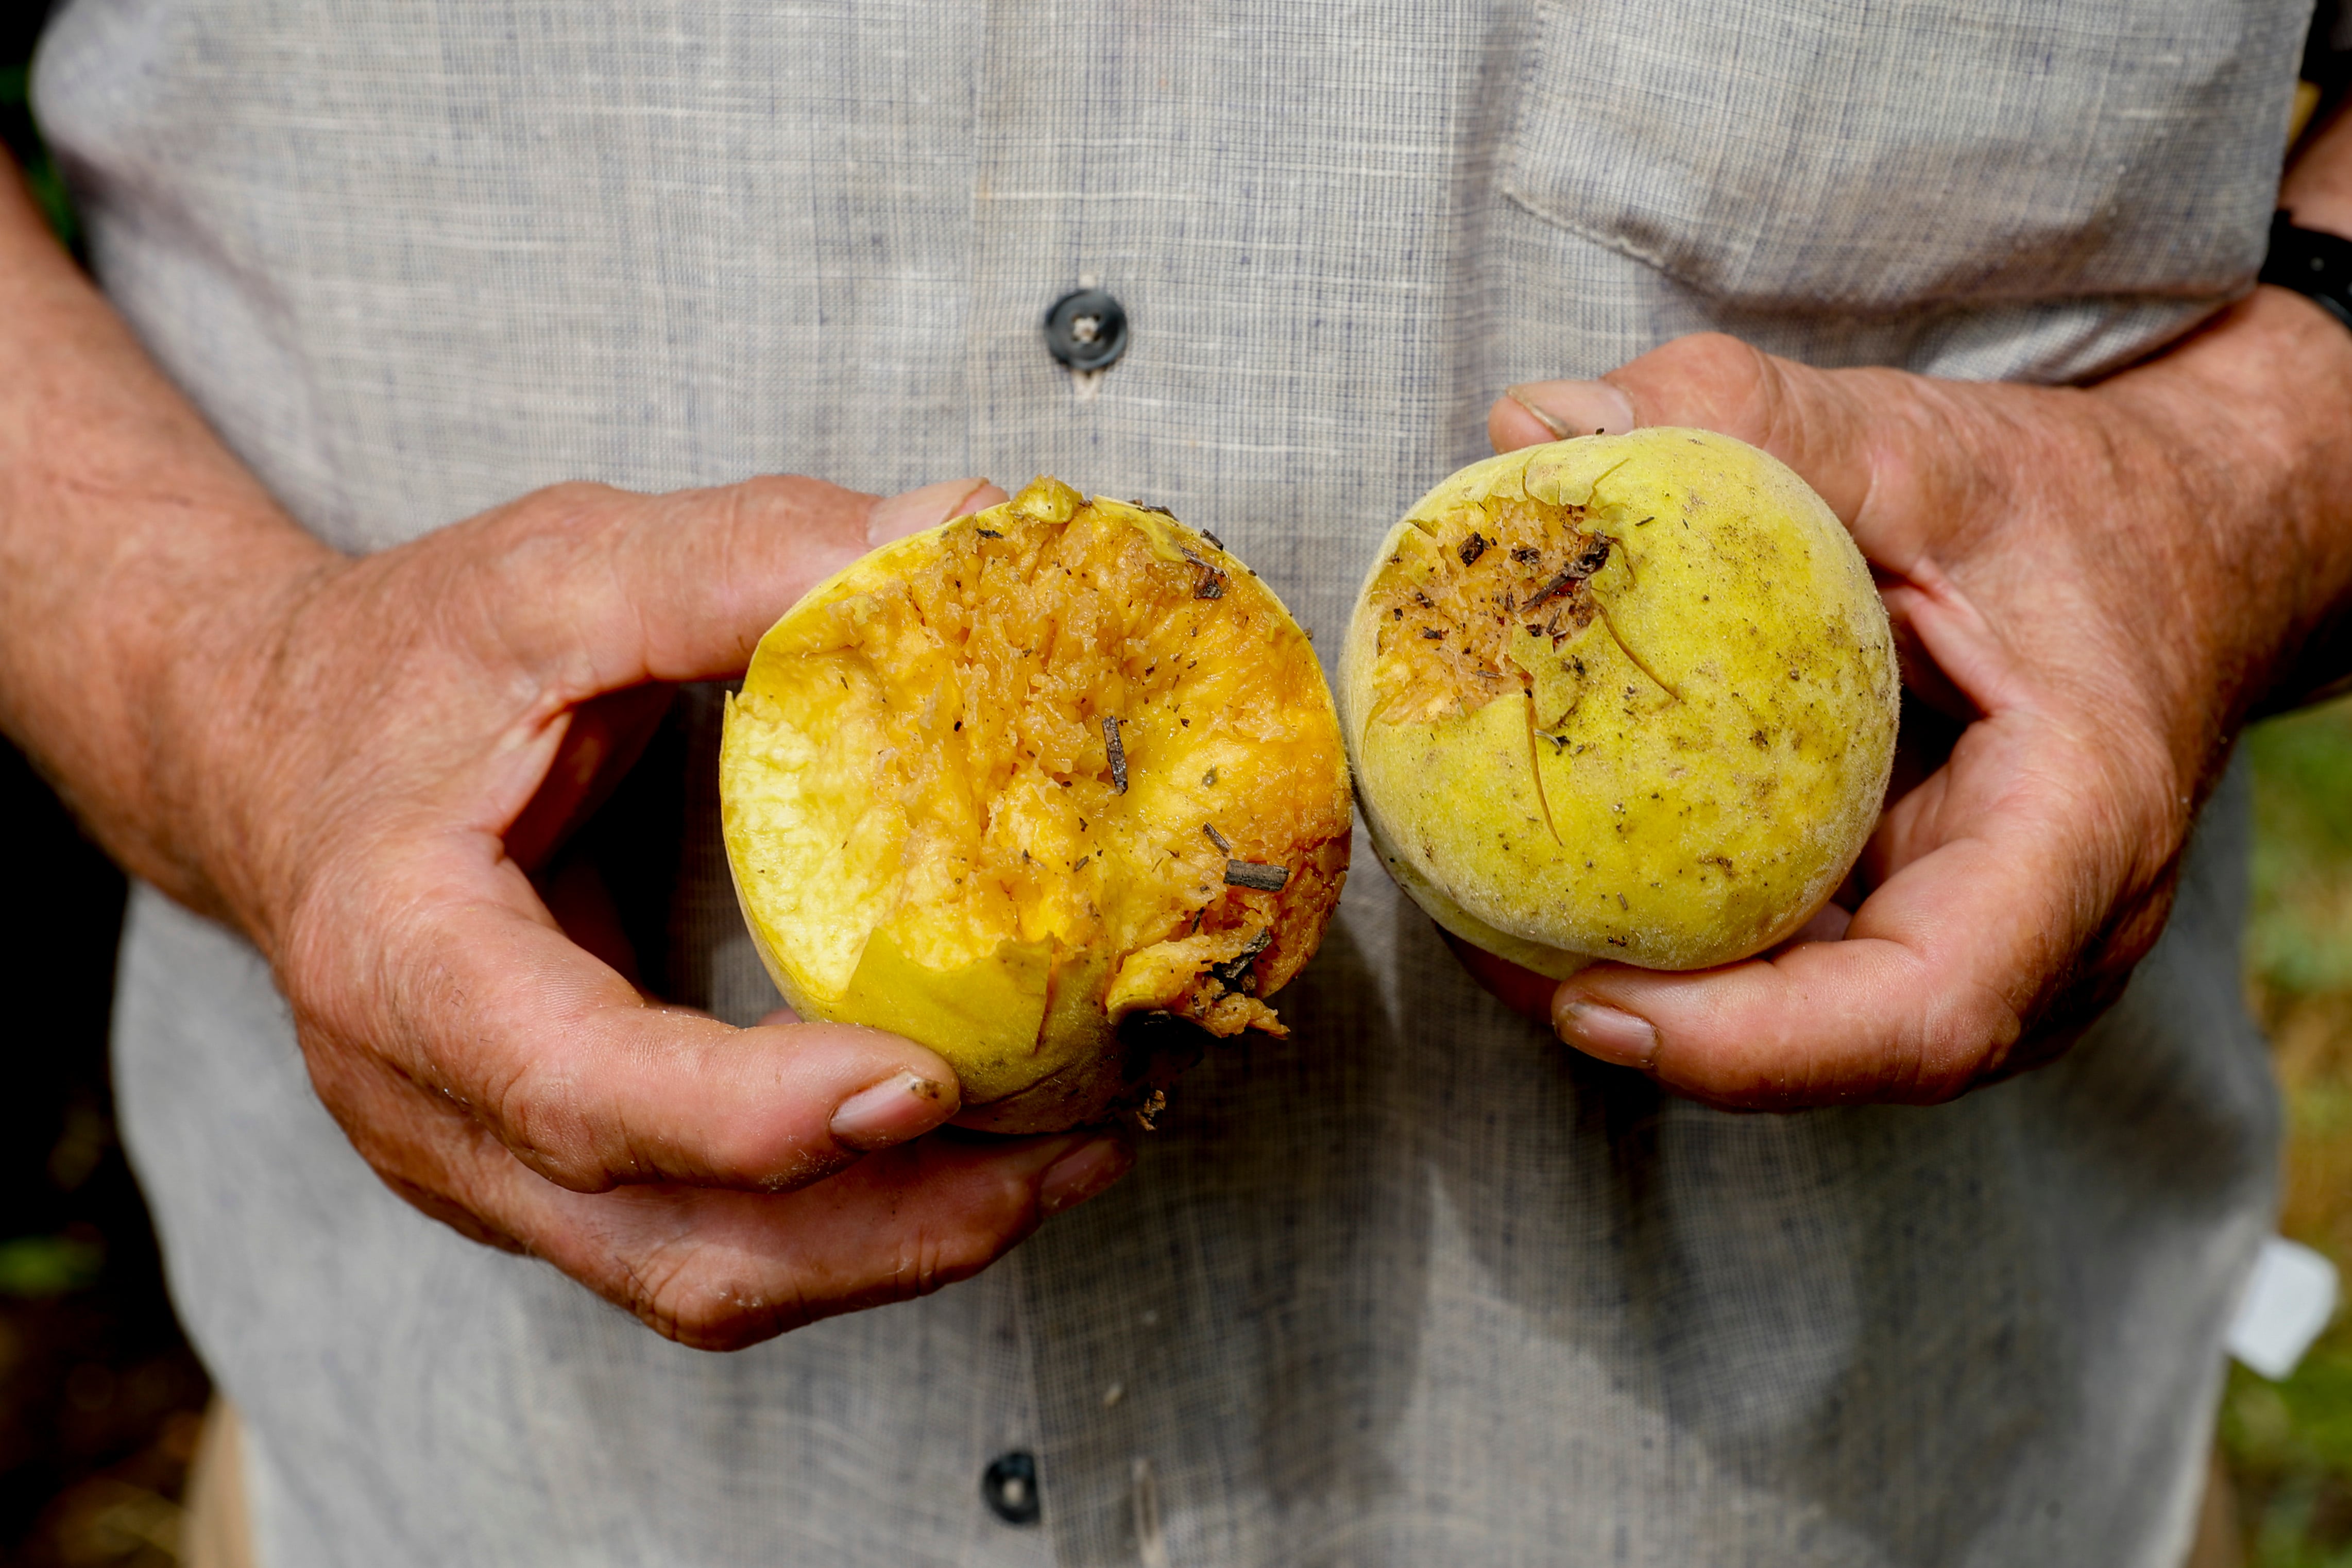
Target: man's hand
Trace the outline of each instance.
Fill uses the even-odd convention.
[[[919,1293],[979,1269],[1051,1211],[1102,1185],[1126,1166],[1125,1147],[1098,1134],[1024,1142],[916,1140],[958,1110],[955,1074],[931,1051],[871,1029],[796,1024],[742,1030],[652,1003],[559,930],[526,876],[604,774],[628,759],[631,704],[610,697],[740,672],[761,630],[807,587],[878,542],[1003,498],[976,480],[940,485],[885,502],[809,480],[776,479],[652,499],[582,485],[544,491],[404,547],[328,568],[294,596],[282,621],[257,630],[236,705],[211,718],[201,770],[221,805],[192,827],[195,841],[236,846],[233,917],[268,953],[293,1009],[314,1083],[361,1152],[404,1196],[480,1238],[533,1250],[667,1332],[699,1344],[740,1344],[824,1314]]]
[[[873,545],[1000,496],[971,479],[881,501],[811,480],[774,479],[657,498],[562,486],[356,562],[303,535],[165,383],[44,233],[16,184],[0,173],[0,358],[13,372],[0,385],[0,721],[46,769],[96,835],[133,872],[246,933],[272,962],[320,1097],[387,1184],[475,1238],[535,1252],[668,1335],[710,1348],[742,1345],[824,1315],[912,1296],[981,1269],[1051,1213],[1100,1190],[1128,1166],[1127,1147],[1103,1133],[1012,1142],[928,1134],[958,1110],[956,1077],[934,1052],[871,1029],[788,1023],[740,1030],[655,1002],[565,934],[530,879],[628,758],[674,683],[739,673],[761,633],[803,589]]]
[[[2189,823],[2248,709],[2334,619],[2348,575],[2342,497],[2352,490],[2340,420],[2352,406],[2352,339],[2307,303],[2266,289],[2159,359],[2087,390],[1943,382],[1888,370],[1811,371],[1718,336],[1679,340],[1594,383],[1544,383],[1516,388],[1489,413],[1496,449],[1634,426],[1691,425],[1734,435],[1774,453],[1811,483],[1845,521],[1880,577],[1913,696],[1885,817],[1836,908],[1778,952],[1711,972],[1675,975],[1601,964],[1557,987],[1480,953],[1472,963],[1500,994],[1548,1017],[1567,1042],[1700,1099],[1729,1105],[1790,1107],[1862,1100],[1936,1100],[2054,1052],[2115,995],[2163,926]]]

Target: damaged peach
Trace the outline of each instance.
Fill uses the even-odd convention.
[[[720,769],[724,834],[740,901],[772,976],[803,1016],[886,1027],[931,1047],[957,1068],[967,1125],[1024,1132],[1076,1126],[1145,1102],[1209,1036],[1284,1030],[1267,1001],[1315,952],[1346,875],[1350,816],[1344,752],[1331,700],[1306,636],[1271,592],[1214,540],[1155,510],[1097,498],[1042,478],[1008,503],[882,548],[812,592],[766,635],[728,712]]]

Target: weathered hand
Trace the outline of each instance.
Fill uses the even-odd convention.
[[[1935,1100],[2044,1058],[2114,997],[2163,926],[2189,822],[2248,708],[2327,615],[2315,598],[2328,515],[2257,376],[2264,336],[2310,331],[2316,311],[2268,289],[2161,359],[2085,390],[1945,382],[1887,370],[1819,371],[1771,358],[1719,335],[1679,340],[1594,383],[1543,383],[1514,389],[1489,415],[1496,449],[1635,425],[1693,425],[1735,435],[1775,453],[1811,483],[1847,523],[1878,575],[1906,658],[1905,740],[1883,821],[1838,904],[1778,952],[1714,971],[1672,975],[1604,963],[1557,986],[1480,952],[1471,962],[1489,984],[1597,1058],[1643,1068],[1674,1089],[1724,1105],[1789,1107],[1861,1100]],[[2352,381],[2305,392],[2352,407]]]
[[[0,725],[40,763],[94,835],[132,873],[255,941],[290,1002],[314,1084],[361,1152],[396,1191],[472,1236],[535,1252],[667,1333],[707,1347],[741,1345],[820,1316],[916,1294],[981,1268],[1049,1214],[1106,1186],[1129,1162],[1117,1139],[1084,1135],[1012,1142],[929,1132],[958,1110],[955,1076],[933,1052],[874,1030],[800,1025],[738,1029],[650,1001],[561,928],[550,901],[597,948],[595,885],[548,858],[644,737],[675,682],[739,673],[761,634],[803,589],[875,544],[1002,495],[970,479],[881,501],[808,479],[774,479],[655,498],[579,485],[542,491],[398,549],[351,561],[303,532],[168,382],[52,238],[5,158],[0,163]]]
[[[535,1252],[671,1337],[710,1348],[742,1345],[827,1314],[915,1295],[980,1269],[1053,1211],[1107,1185],[1129,1163],[1123,1144],[1099,1133],[1011,1142],[928,1133],[958,1110],[955,1074],[932,1051],[876,1030],[797,1023],[740,1030],[653,1002],[565,935],[528,878],[628,752],[668,683],[739,673],[764,627],[805,588],[878,542],[1002,498],[977,480],[932,487],[886,502],[806,479],[761,479],[725,489],[649,498],[589,486],[556,487],[377,556],[326,560],[289,589],[208,709],[178,841],[196,845],[217,905],[267,952],[293,1010],[314,1085],[362,1153],[403,1196],[476,1238]]]

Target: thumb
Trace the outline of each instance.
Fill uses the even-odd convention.
[[[1850,527],[1861,518],[1882,480],[1882,455],[1901,450],[1907,477],[1916,478],[1921,455],[1947,447],[1940,437],[1941,411],[1922,377],[1878,369],[1823,371],[1765,353],[1728,335],[1708,333],[1677,339],[1593,381],[1547,381],[1513,385],[1489,410],[1489,435],[1498,452],[1546,441],[1659,426],[1694,426],[1737,437],[1772,454],[1806,479]]]
[[[873,548],[1004,500],[1003,492],[982,479],[949,479],[882,500],[807,479],[765,479],[721,489],[646,498],[587,485],[562,487],[530,497],[482,521],[500,537],[488,569],[503,591],[492,595],[500,652],[518,656],[571,708],[556,751],[534,795],[505,830],[508,852],[520,866],[535,870],[587,818],[633,765],[667,709],[674,682],[738,674],[765,629],[811,586]]]
[[[1011,499],[1001,488],[984,479],[962,479],[935,483],[877,501],[867,519],[866,540],[875,548],[961,516],[984,510]]]
[[[759,637],[805,592],[871,549],[988,504],[1003,494],[982,479],[952,479],[882,500],[803,478],[761,478],[728,487],[649,497],[589,486],[565,486],[534,494],[483,520],[488,547],[470,558],[488,582],[468,586],[490,605],[490,656],[520,663],[567,705],[636,685],[722,679],[741,673]]]

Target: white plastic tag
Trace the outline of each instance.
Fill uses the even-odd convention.
[[[2339,1299],[2338,1271],[2328,1258],[2308,1247],[2275,1237],[2263,1243],[2226,1341],[2229,1352],[2256,1373],[2274,1381],[2287,1378],[2333,1317]]]

